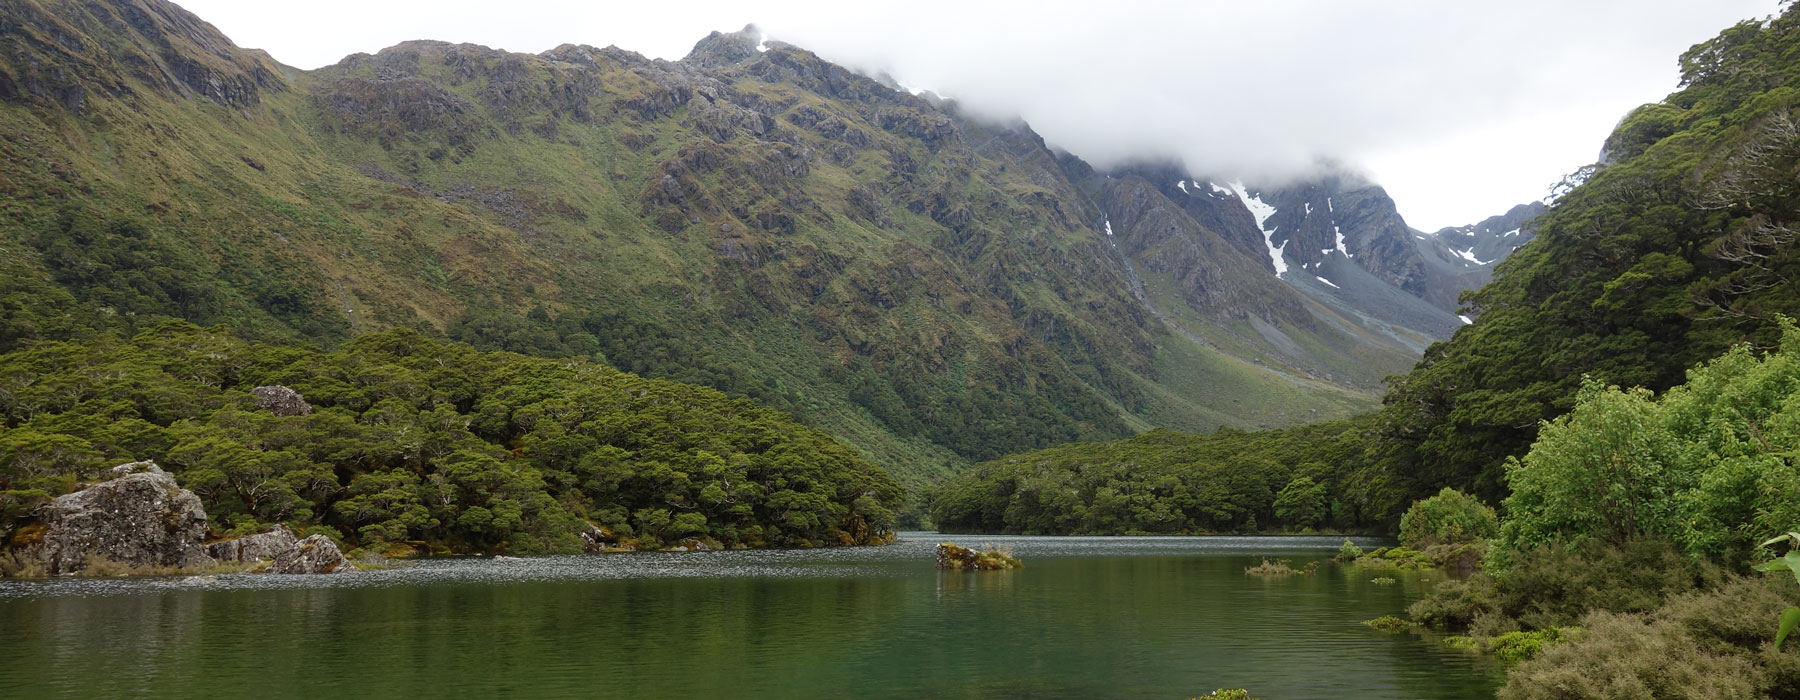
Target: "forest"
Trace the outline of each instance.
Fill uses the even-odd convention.
[[[404,330],[364,334],[332,351],[248,342],[223,331],[169,320],[129,338],[104,333],[80,342],[42,341],[0,356],[0,540],[28,546],[36,507],[123,462],[153,458],[201,497],[217,535],[246,534],[283,522],[303,532],[324,532],[370,554],[581,552],[585,532],[615,548],[652,549],[686,543],[714,548],[805,547],[880,543],[890,538],[905,492],[889,475],[834,439],[765,407],[700,387],[639,377],[582,359],[544,359],[475,349]],[[258,409],[252,388],[281,385],[299,392],[311,409],[296,416]]]

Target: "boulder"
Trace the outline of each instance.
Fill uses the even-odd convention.
[[[251,392],[257,399],[257,407],[279,417],[302,416],[311,414],[312,408],[298,391],[285,386],[274,385],[256,387]]]
[[[136,567],[197,567],[209,561],[200,543],[206,531],[207,516],[199,499],[151,461],[123,464],[111,470],[115,478],[57,498],[47,506],[44,518],[43,554],[49,575],[73,574],[84,570],[92,557]]]
[[[347,561],[335,543],[323,535],[316,534],[300,540],[292,547],[276,554],[272,562],[266,569],[266,573],[289,574],[322,574],[355,571],[355,567]]]
[[[214,559],[225,562],[250,562],[276,559],[278,555],[295,548],[300,541],[286,525],[278,525],[266,532],[212,543],[206,546],[206,553]]]

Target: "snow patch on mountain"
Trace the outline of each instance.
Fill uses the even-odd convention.
[[[1288,266],[1282,256],[1286,241],[1279,247],[1272,242],[1275,231],[1265,227],[1265,222],[1276,213],[1276,208],[1265,203],[1260,199],[1249,195],[1241,182],[1235,182],[1230,184],[1233,191],[1252,213],[1259,229],[1263,234],[1265,244],[1278,277],[1287,272]]]

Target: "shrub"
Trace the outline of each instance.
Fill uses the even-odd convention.
[[[1365,625],[1380,631],[1394,633],[1401,632],[1411,628],[1414,624],[1404,619],[1390,615],[1364,621]]]
[[[1354,560],[1364,555],[1364,551],[1352,542],[1349,538],[1346,537],[1336,556],[1337,559],[1343,561]]]
[[[1657,608],[1675,594],[1714,587],[1723,579],[1718,567],[1683,556],[1669,543],[1656,540],[1634,540],[1616,548],[1593,540],[1574,545],[1552,544],[1516,554],[1511,568],[1495,573],[1478,573],[1463,581],[1446,581],[1409,608],[1409,614],[1419,623],[1442,628],[1467,628],[1485,613],[1514,619],[1522,629],[1544,629],[1574,624],[1588,611],[1643,612]]]
[[[1515,667],[1497,696],[1502,700],[1569,700],[1613,698],[1748,698],[1756,696],[1756,669],[1747,659],[1704,651],[1682,626],[1666,621],[1647,621],[1642,615],[1595,612],[1583,622],[1589,631],[1580,642],[1551,647],[1537,658]]]
[[[1499,696],[1503,700],[1578,700],[1621,697],[1700,698],[1792,697],[1792,689],[1800,688],[1800,653],[1771,649],[1769,622],[1800,589],[1791,580],[1738,578],[1709,591],[1678,595],[1651,613],[1622,614],[1599,611],[1582,618],[1583,633],[1570,641],[1543,647],[1537,656],[1514,668]]]
[[[1468,627],[1478,616],[1497,612],[1499,607],[1495,600],[1498,596],[1493,579],[1485,574],[1479,574],[1466,580],[1449,580],[1438,584],[1429,595],[1411,604],[1407,610],[1408,615],[1418,624],[1441,629],[1459,629]]]
[[[1800,465],[1781,456],[1800,447],[1800,404],[1790,399],[1800,388],[1800,332],[1791,321],[1781,321],[1782,350],[1762,357],[1742,345],[1687,373],[1687,381],[1659,397],[1643,389],[1623,389],[1585,380],[1569,413],[1543,425],[1529,453],[1505,466],[1511,493],[1505,502],[1508,519],[1501,531],[1497,563],[1505,566],[1514,552],[1551,543],[1596,539],[1616,545],[1647,537],[1670,540],[1691,556],[1738,562],[1747,559],[1765,533],[1781,531],[1800,519],[1800,500],[1790,497],[1800,486]]]
[[[1436,495],[1416,502],[1402,516],[1400,523],[1400,536],[1403,544],[1408,548],[1422,549],[1435,545],[1468,543],[1492,537],[1499,531],[1499,521],[1493,509],[1472,496],[1451,488],[1445,488]]]
[[[1244,572],[1248,575],[1264,577],[1282,577],[1295,575],[1301,572],[1290,567],[1288,560],[1280,560],[1273,562],[1265,559],[1259,565],[1246,568]]]
[[[1539,630],[1510,632],[1484,640],[1485,650],[1501,661],[1515,663],[1534,657],[1545,647],[1574,639],[1580,634],[1579,628],[1571,627],[1559,627]]]

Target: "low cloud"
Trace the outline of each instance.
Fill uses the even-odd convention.
[[[1778,0],[1510,0],[1506,2],[1256,0],[1160,2],[1000,2],[921,0],[905,3],[690,1],[679,4],[522,0],[501,4],[471,0],[317,0],[303,3],[184,0],[186,5],[245,45],[268,49],[279,59],[308,69],[408,39],[445,39],[535,53],[562,43],[613,44],[655,57],[677,59],[711,29],[730,31],[756,21],[769,35],[866,71],[886,71],[908,86],[931,89],[991,117],[1023,116],[1048,140],[1103,167],[1141,158],[1178,158],[1198,172],[1266,181],[1305,173],[1328,159],[1366,169],[1392,192],[1411,223],[1420,228],[1466,223],[1541,195],[1558,176],[1592,160],[1609,129],[1631,107],[1660,98],[1675,87],[1677,55],[1737,21],[1775,12]]]
[[[1396,2],[995,3],[928,4],[877,19],[829,13],[779,17],[759,23],[769,34],[864,70],[886,70],[906,85],[930,88],[994,117],[1021,115],[1050,141],[1103,167],[1145,157],[1176,157],[1194,171],[1270,181],[1305,174],[1326,159],[1364,168],[1388,185],[1417,226],[1462,224],[1536,197],[1560,174],[1591,161],[1608,129],[1629,109],[1675,88],[1677,54],[1735,22],[1776,11],[1773,0],[1538,2],[1497,3]]]

